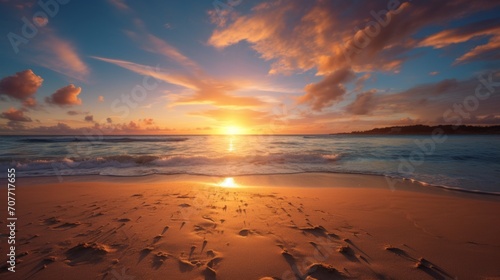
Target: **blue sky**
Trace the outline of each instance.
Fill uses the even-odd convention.
[[[1,11],[0,70],[0,132],[4,134],[77,134],[90,130],[113,134],[199,134],[224,133],[230,128],[241,133],[326,133],[350,131],[390,125],[455,123],[480,124],[500,124],[500,114],[493,104],[499,100],[494,92],[465,118],[454,112],[457,118],[443,118],[448,109],[467,100],[479,83],[479,75],[499,80],[498,69],[500,38],[500,4],[493,1],[454,1],[450,4],[439,1],[247,1],[155,1],[147,2],[118,0],[100,1],[40,1],[51,9],[46,10],[35,1],[2,1]],[[23,18],[38,28],[36,34],[28,36],[22,30],[26,24]],[[369,40],[363,47],[355,44],[364,38]]]

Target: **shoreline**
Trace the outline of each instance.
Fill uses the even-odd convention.
[[[53,175],[47,176],[39,176],[17,177],[18,180],[22,180],[35,181],[30,183],[38,184],[40,182],[63,183],[65,180],[70,182],[92,180],[99,181],[105,178],[114,178],[111,180],[122,180],[129,181],[136,178],[147,178],[154,179],[161,178],[168,179],[180,176],[206,178],[225,178],[229,177],[236,178],[254,177],[277,176],[289,176],[312,175],[316,174],[332,176],[334,178],[338,176],[348,176],[352,177],[361,176],[361,177],[365,176],[377,178],[385,178],[388,188],[391,188],[391,185],[397,186],[403,184],[403,185],[408,183],[413,184],[418,188],[422,188],[423,193],[427,190],[438,189],[446,192],[468,194],[486,196],[500,197],[500,192],[493,192],[478,190],[467,189],[456,187],[432,184],[414,179],[396,177],[387,175],[363,173],[349,172],[311,171],[300,171],[302,172],[284,173],[270,173],[248,174],[226,175],[215,175],[199,174],[179,173],[165,174],[157,173],[153,174],[135,175],[122,176],[118,175],[99,175],[95,174],[83,175],[65,175],[60,177],[64,179],[60,181],[58,176]],[[390,181],[396,182],[392,185]],[[0,178],[2,180],[8,178]],[[6,186],[0,186],[1,188]]]

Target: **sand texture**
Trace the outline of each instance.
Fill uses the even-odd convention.
[[[97,176],[67,177],[61,184],[54,178],[41,178],[20,179],[17,184],[17,201],[18,221],[16,250],[18,261],[15,274],[7,271],[3,265],[0,279],[294,279],[500,279],[500,197],[459,193],[423,186],[407,181],[390,188],[384,177],[337,174],[299,174],[294,175],[245,176],[229,179],[198,176],[153,176],[126,178]],[[2,260],[6,260],[6,221],[2,218],[0,224]],[[5,201],[5,188],[1,192],[1,199]],[[1,216],[7,217],[3,206]]]

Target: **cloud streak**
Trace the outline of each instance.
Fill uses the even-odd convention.
[[[489,37],[488,43],[476,46],[455,60],[458,63],[475,60],[483,60],[492,59],[496,60],[500,59],[498,52],[500,48],[500,19],[490,19],[477,22],[476,22],[457,28],[444,30],[434,34],[422,40],[418,45],[424,47],[428,46],[438,49],[446,47],[450,45],[457,44],[485,37]]]
[[[183,87],[192,91],[192,96],[182,96],[176,99],[173,105],[192,104],[211,104],[221,106],[246,107],[259,106],[266,104],[258,98],[250,97],[236,96],[230,93],[241,88],[235,83],[225,81],[221,81],[205,76],[198,76],[195,74],[176,74],[167,72],[159,71],[148,66],[122,60],[98,57],[93,58],[116,65],[142,75],[149,76],[165,82]]]
[[[42,40],[40,41],[36,45],[35,49],[38,54],[33,58],[33,62],[37,64],[64,75],[84,82],[88,77],[90,73],[90,69],[82,59],[73,44],[69,41],[61,38],[51,29],[46,29]]]
[[[157,37],[144,31],[140,33],[131,32],[127,32],[128,36],[141,44],[143,49],[149,52],[153,53],[158,54],[176,62],[178,64],[182,66],[186,69],[197,73],[201,72],[200,66],[189,58],[184,55],[177,49],[172,45]]]

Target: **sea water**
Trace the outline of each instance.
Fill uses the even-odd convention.
[[[295,135],[282,136],[274,135],[214,135],[209,136],[114,136],[96,137],[74,136],[2,136],[0,146],[0,166],[2,171],[12,167],[16,168],[16,174],[21,177],[46,176],[96,175],[135,176],[154,174],[195,174],[225,176],[311,172],[328,172],[374,174],[413,179],[433,185],[500,193],[500,135],[448,135],[436,143],[431,136],[422,135],[416,136]],[[7,173],[3,171],[0,176],[4,178]]]

